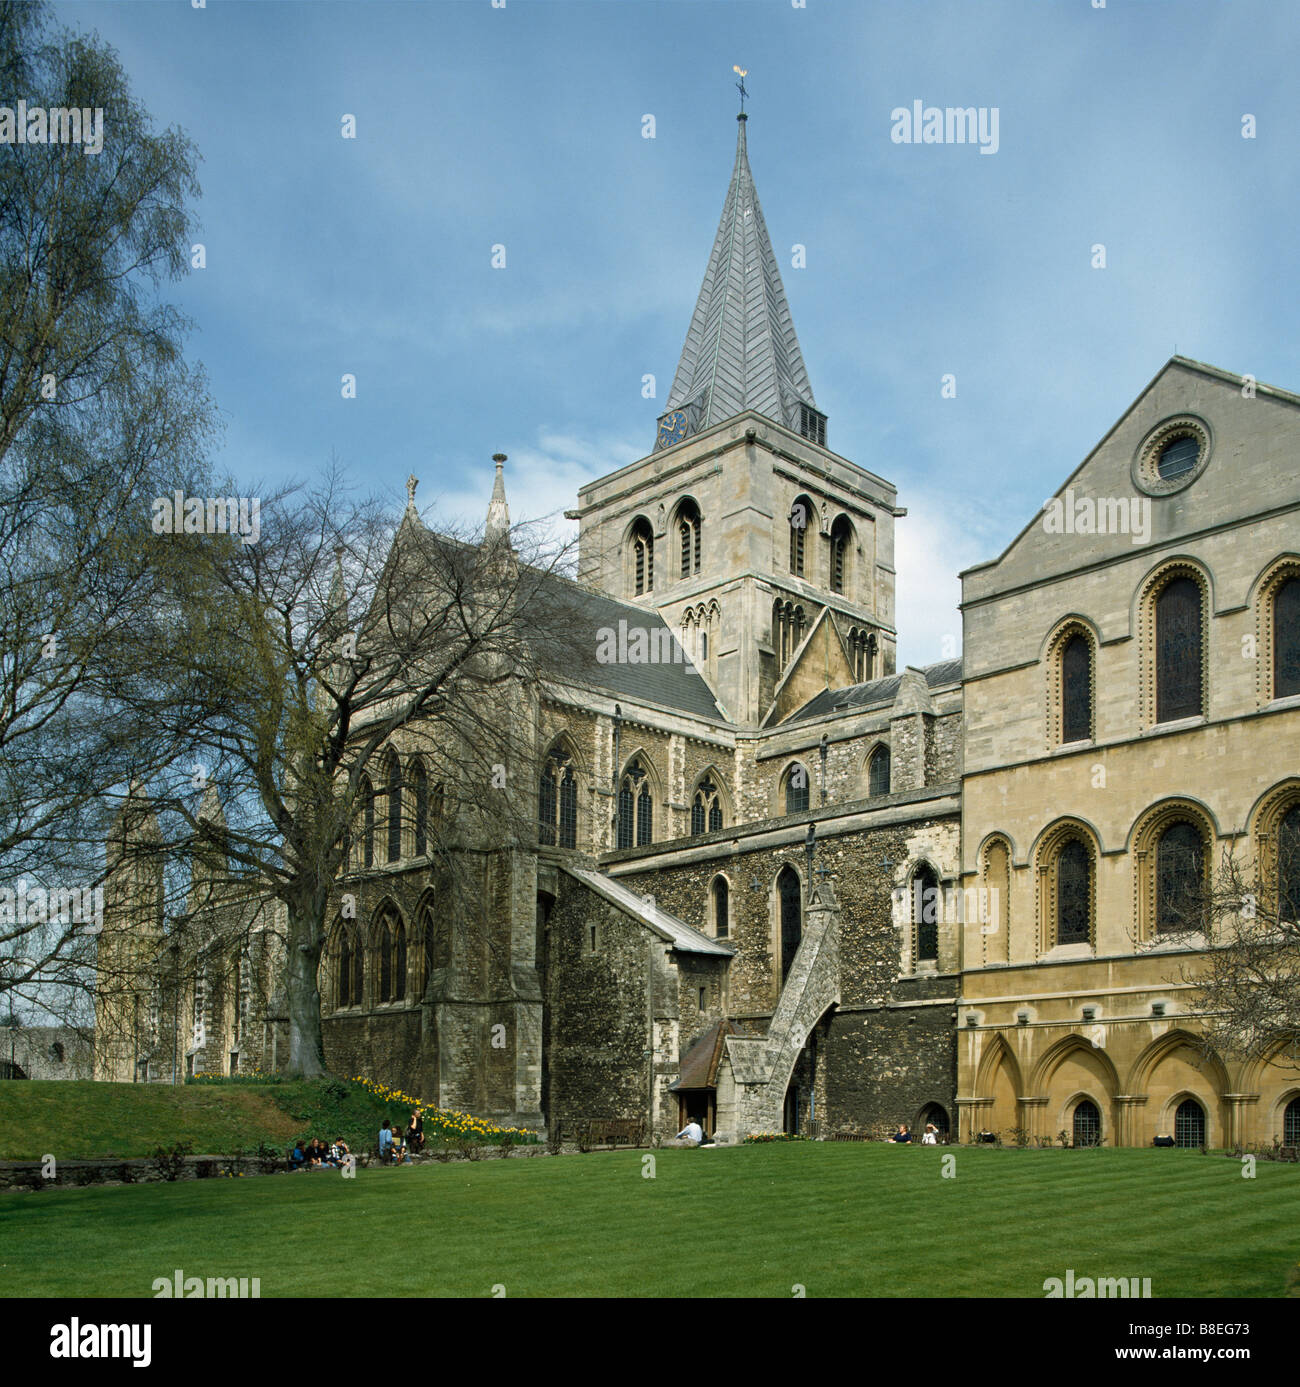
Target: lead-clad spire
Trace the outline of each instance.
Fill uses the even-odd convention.
[[[747,115],[738,116],[738,136],[735,162],[718,230],[655,445],[666,447],[748,409],[755,410],[818,442],[825,443],[825,417],[817,410],[747,157],[746,135]]]

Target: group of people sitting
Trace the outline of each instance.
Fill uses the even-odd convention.
[[[908,1124],[900,1124],[896,1133],[889,1138],[890,1144],[906,1144],[911,1143],[913,1139]],[[920,1144],[926,1144],[933,1145],[938,1144],[939,1129],[935,1123],[927,1122]]]
[[[421,1112],[415,1111],[405,1131],[386,1120],[382,1123],[378,1140],[380,1163],[401,1165],[410,1163],[412,1155],[423,1149],[425,1140]]]
[[[346,1164],[350,1154],[349,1148],[341,1137],[328,1145],[316,1137],[304,1143],[300,1140],[295,1142],[290,1158],[291,1170],[337,1168]]]

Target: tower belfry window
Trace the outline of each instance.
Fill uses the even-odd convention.
[[[826,417],[816,410],[805,404],[800,404],[800,432],[802,436],[824,447],[826,442]]]
[[[654,591],[654,542],[653,533],[648,522],[642,518],[634,524],[630,538],[632,550],[632,583],[634,594],[638,596]]]
[[[678,530],[680,545],[680,577],[685,578],[699,573],[701,564],[701,521],[699,509],[693,501],[686,501],[679,510]]]

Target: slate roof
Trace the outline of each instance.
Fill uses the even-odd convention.
[[[582,652],[566,672],[573,680],[635,701],[649,702],[671,710],[720,721],[724,716],[708,686],[664,619],[656,612],[616,598],[555,574],[542,578],[543,600],[557,602],[564,610],[571,649]],[[597,657],[603,628],[617,633],[622,620],[630,633],[640,627],[649,633],[650,648],[658,653],[670,650],[674,659],[663,663],[600,663]]]
[[[892,705],[902,681],[902,675],[896,674],[861,684],[835,689],[825,689],[787,719],[786,724],[850,710],[865,711]],[[931,689],[959,682],[962,676],[962,661],[960,657],[923,667],[920,672],[925,676],[927,685]]]
[[[603,897],[640,921],[679,951],[731,957],[735,949],[730,945],[711,938],[649,902],[645,896],[599,872],[560,863],[560,869],[578,880]]]
[[[716,1087],[717,1069],[725,1048],[725,1038],[735,1032],[735,1027],[730,1020],[722,1019],[713,1024],[681,1058],[679,1078],[669,1086],[671,1091],[709,1089]]]
[[[678,409],[698,401],[700,412],[695,433],[751,408],[798,432],[798,402],[816,406],[746,154],[746,117],[741,115],[735,162],[715,241],[665,410]]]

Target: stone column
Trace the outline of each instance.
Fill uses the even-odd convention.
[[[1256,1093],[1230,1093],[1223,1095],[1228,1107],[1228,1129],[1226,1135],[1225,1145],[1235,1148],[1244,1145],[1248,1139],[1247,1127],[1250,1123],[1253,1105],[1258,1102],[1260,1095]]]
[[[993,1101],[993,1097],[958,1097],[955,1101],[958,1117],[958,1138],[963,1143],[973,1143],[978,1133],[986,1124],[985,1119]]]
[[[1019,1125],[1028,1132],[1031,1142],[1036,1138],[1042,1136],[1043,1114],[1049,1100],[1047,1096],[1021,1096],[1017,1098]]]
[[[1148,1099],[1148,1095],[1116,1095],[1115,1101],[1118,1124],[1117,1145],[1128,1146],[1135,1146],[1143,1144],[1139,1135],[1142,1119],[1142,1110]]]

